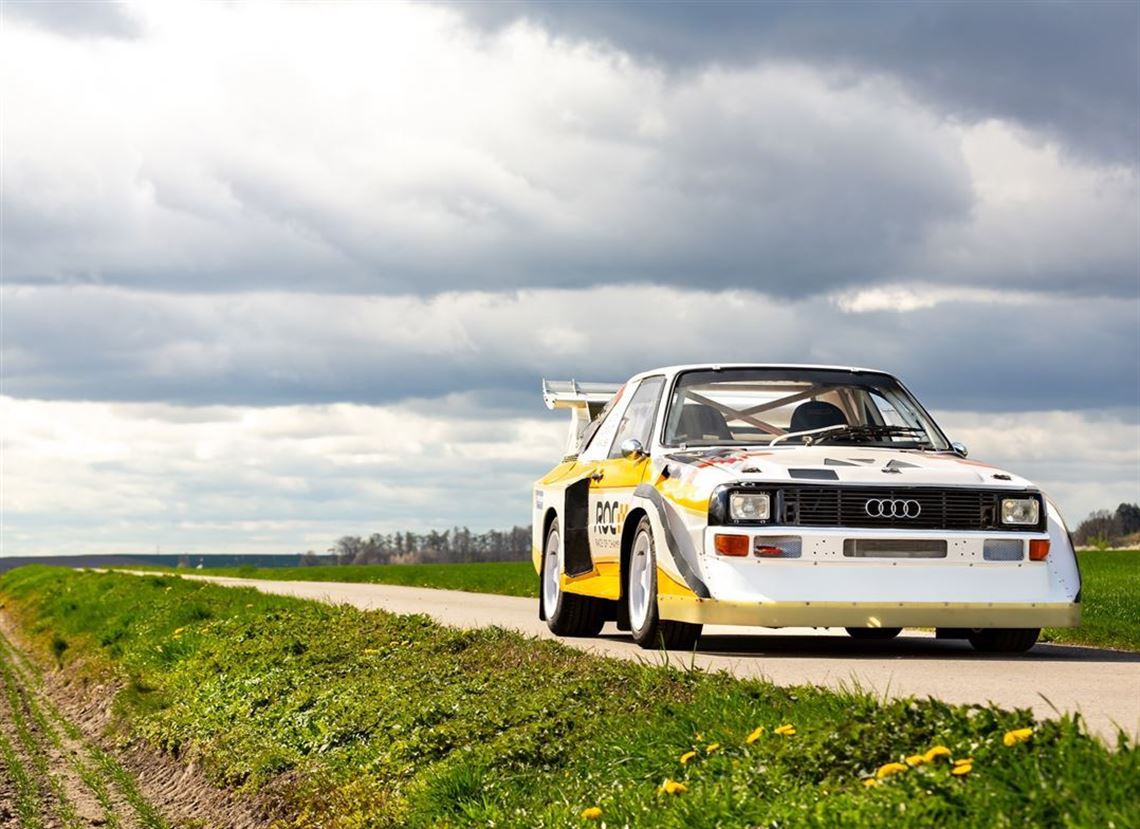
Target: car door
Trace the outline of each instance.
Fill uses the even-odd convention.
[[[597,460],[589,475],[589,542],[594,563],[619,561],[621,536],[626,516],[629,511],[634,490],[644,479],[649,463],[649,451],[652,435],[652,430],[664,385],[664,376],[651,376],[641,380],[633,392],[612,436],[609,440],[604,457]],[[621,445],[630,438],[638,439],[646,452],[636,458],[624,458],[621,453]]]

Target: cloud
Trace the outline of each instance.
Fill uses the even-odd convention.
[[[561,457],[565,413],[544,412],[528,417],[507,416],[481,407],[476,399],[457,397],[381,407],[350,404],[256,408],[222,406],[186,407],[163,404],[112,404],[0,399],[0,411],[7,426],[3,446],[7,476],[21,485],[4,487],[4,555],[152,552],[233,553],[324,551],[339,535],[467,525],[476,530],[527,523],[530,515],[530,484]],[[955,437],[971,443],[972,455],[1035,476],[1074,522],[1095,508],[1138,496],[1137,424],[1073,412],[947,413],[941,418]]]
[[[4,17],[28,23],[45,31],[66,37],[81,38],[117,38],[130,39],[139,37],[142,32],[137,20],[124,5],[113,0],[7,0],[0,8],[0,12]]]
[[[1074,157],[1048,138],[1005,121],[955,122],[892,74],[824,69],[788,56],[758,62],[704,65],[677,78],[639,57],[521,23],[483,35],[451,10],[391,3],[344,4],[137,6],[147,35],[134,41],[92,42],[52,37],[31,26],[7,25],[2,87],[6,105],[3,265],[6,283],[109,284],[184,292],[302,291],[404,294],[651,282],[693,287],[748,289],[795,298],[876,285],[922,281],[1030,291],[1134,296],[1140,196],[1136,164]]]
[[[1123,408],[1140,403],[1138,317],[1140,301],[1008,294],[996,302],[989,292],[909,288],[908,302],[892,304],[891,293],[789,301],[751,292],[684,291],[666,287],[627,285],[593,289],[449,293],[430,298],[286,293],[172,294],[99,287],[21,287],[4,289],[6,391],[20,397],[257,405],[349,401],[383,404],[460,392],[473,392],[522,414],[535,409],[539,378],[559,376],[618,381],[653,366],[702,361],[833,363],[883,368],[898,374],[936,407],[982,410]]]
[[[1075,152],[1135,164],[1140,143],[1140,124],[1137,113],[1137,78],[1140,74],[1140,12],[1134,4],[1100,0],[1080,2],[968,3],[938,0],[920,3],[853,2],[825,5],[788,2],[742,3],[731,0],[610,1],[502,0],[492,3],[447,2],[469,20],[493,32],[525,19],[569,40],[602,43],[681,73],[698,72],[710,65],[744,66],[791,59],[845,76],[888,75],[940,112],[967,121],[1007,118],[1051,137]]]

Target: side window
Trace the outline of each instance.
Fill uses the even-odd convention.
[[[628,400],[628,385],[623,385],[600,413],[587,427],[583,435],[579,452],[579,461],[598,460],[604,457],[610,440],[617,429],[621,415]]]
[[[636,438],[649,450],[653,425],[664,381],[663,377],[657,376],[643,380],[627,406],[612,443],[609,458],[617,458],[621,456],[620,445],[629,438]]]

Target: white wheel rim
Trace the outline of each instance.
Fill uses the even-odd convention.
[[[543,593],[544,607],[548,617],[556,610],[560,591],[560,576],[558,560],[558,554],[560,538],[558,531],[554,530],[549,535],[547,541],[543,572]]]
[[[630,623],[635,630],[643,630],[649,614],[650,602],[655,598],[651,596],[652,582],[652,559],[648,534],[642,531],[635,539],[630,562],[629,601]]]

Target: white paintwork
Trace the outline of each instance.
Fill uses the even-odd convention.
[[[1048,532],[962,532],[884,529],[836,529],[775,526],[721,529],[755,535],[797,535],[803,538],[804,556],[799,560],[744,559],[728,558],[716,555],[705,510],[686,509],[669,502],[664,528],[652,502],[626,493],[622,508],[645,510],[653,529],[658,566],[676,580],[684,583],[683,569],[671,555],[666,536],[671,534],[688,567],[705,583],[713,599],[764,602],[846,601],[850,602],[1073,603],[1081,590],[1076,560],[1063,519],[1047,497]],[[787,444],[750,450],[731,446],[731,456],[701,467],[669,459],[680,450],[661,446],[666,404],[678,372],[717,368],[795,368],[887,373],[871,369],[779,364],[704,364],[675,366],[638,373],[625,384],[622,397],[579,459],[581,467],[565,479],[536,488],[535,531],[538,539],[548,509],[560,515],[564,488],[590,474],[590,465],[605,460],[624,408],[642,379],[662,374],[666,383],[652,433],[647,481],[656,481],[667,468],[673,483],[679,482],[704,503],[719,484],[745,482],[820,485],[936,486],[1018,491],[1037,488],[1023,477],[947,452],[829,444],[809,446]],[[950,549],[946,559],[844,559],[841,549],[845,538],[924,538],[946,538]],[[982,560],[981,545],[986,537],[1051,540],[1051,552],[1046,562],[991,562]],[[836,476],[834,480],[792,479],[791,469],[825,469]],[[619,551],[614,544],[594,560],[616,560]],[[591,522],[596,503],[591,486]]]

